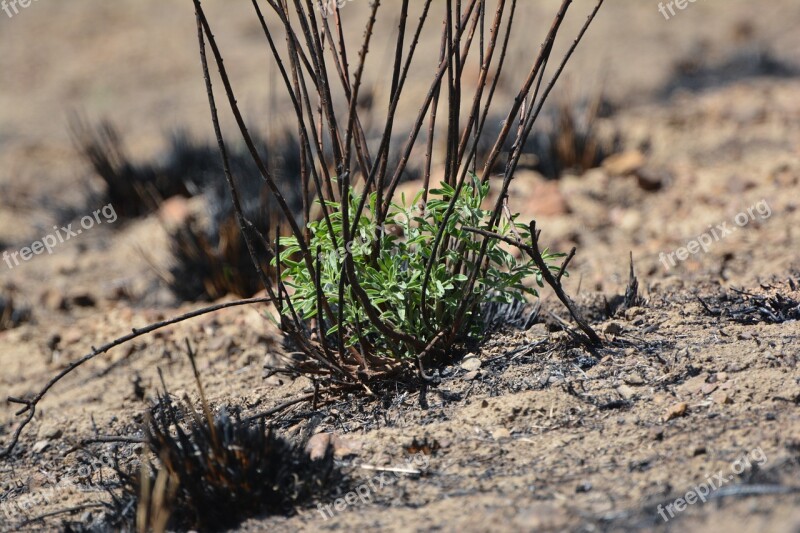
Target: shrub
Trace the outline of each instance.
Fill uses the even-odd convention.
[[[540,252],[534,222],[529,233],[517,224],[506,198],[525,145],[554,85],[604,0],[599,0],[549,82],[543,80],[555,41],[572,0],[564,0],[483,162],[477,156],[508,49],[516,4],[498,0],[493,8],[484,0],[473,0],[463,3],[425,1],[415,5],[420,17],[416,19],[408,0],[395,4],[399,9],[386,118],[377,152],[367,140],[358,102],[380,2],[370,3],[357,55],[348,52],[350,37],[337,7],[330,17],[318,18],[312,2],[288,4],[271,1],[265,6],[286,35],[270,26],[258,2],[252,3],[295,114],[302,164],[300,177],[304,198],[318,198],[321,213],[297,223],[279,185],[260,156],[241,112],[220,49],[199,0],[194,0],[201,60],[214,125],[234,206],[254,264],[266,253],[276,267],[275,278],[262,280],[281,317],[281,325],[304,357],[294,357],[291,371],[338,379],[326,382],[368,388],[372,378],[409,367],[399,362],[414,356],[420,376],[426,378],[422,362],[446,352],[480,323],[480,306],[496,298],[519,299],[527,291],[525,281],[530,276],[550,284],[575,317],[577,313],[559,283],[566,263],[557,269],[547,263],[556,256]],[[292,235],[272,245],[264,235],[254,235],[240,204],[245,196],[239,193],[221,129],[207,51],[218,69],[227,102],[244,140]],[[444,26],[438,63],[427,93],[416,102],[409,135],[398,151],[394,139],[395,122],[423,29],[434,9],[440,9]],[[424,200],[428,212],[418,216],[395,197],[410,160],[424,160],[423,189],[414,200]],[[439,190],[430,187],[437,135],[444,135],[443,176]],[[480,74],[471,95],[461,77],[467,63],[477,60]],[[490,179],[508,140],[514,139],[499,181]],[[499,245],[501,241],[524,250],[535,263],[517,260]],[[374,238],[357,253],[337,253],[368,235]],[[494,186],[495,200],[486,210],[480,205]],[[377,230],[396,226],[402,236]],[[406,224],[393,222],[398,213],[408,217]],[[420,134],[427,122],[427,139]],[[576,318],[583,330],[591,329]],[[591,331],[592,343],[600,339]]]
[[[478,262],[482,243],[478,235],[464,229],[469,226],[490,231],[491,211],[481,207],[489,194],[489,183],[481,184],[474,174],[471,185],[464,187],[458,195],[453,187],[442,182],[440,189],[432,189],[427,204],[421,204],[422,190],[409,205],[405,197],[389,211],[386,224],[379,226],[377,216],[377,193],[371,193],[350,244],[343,241],[343,217],[338,203],[329,202],[332,234],[324,221],[310,222],[310,248],[318,251],[319,284],[303,261],[294,260],[301,248],[295,237],[281,239],[282,250],[281,259],[283,279],[294,291],[291,297],[294,310],[306,320],[316,318],[324,322],[327,336],[342,336],[345,347],[360,345],[362,352],[390,353],[397,357],[410,357],[416,354],[415,347],[406,343],[400,346],[389,341],[372,323],[361,302],[354,296],[351,287],[339,293],[346,254],[352,257],[358,282],[389,327],[405,332],[428,345],[441,329],[455,328],[454,341],[466,340],[470,333],[482,333],[484,324],[480,315],[481,305],[487,302],[525,301],[525,294],[538,296],[536,289],[525,285],[524,281],[533,278],[539,287],[543,286],[542,276],[531,259],[520,261],[496,239],[489,240],[485,262]],[[441,251],[442,259],[431,271],[427,291],[423,290],[426,266],[430,262],[437,231],[444,224],[447,249]],[[319,316],[316,302],[318,285],[335,315],[342,308],[342,319],[335,323]],[[513,220],[505,220],[497,230],[502,234],[529,238],[528,227]],[[459,313],[472,275],[476,278],[464,311]],[[355,212],[362,198],[351,189],[351,211]],[[444,223],[448,205],[455,198],[453,215]],[[545,251],[543,255],[546,261],[564,254],[549,254]]]

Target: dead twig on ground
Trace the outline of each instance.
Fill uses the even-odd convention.
[[[92,351],[76,361],[72,363],[50,380],[46,384],[39,392],[30,399],[24,399],[13,397],[8,397],[9,402],[25,406],[14,414],[17,416],[27,413],[26,419],[21,422],[12,435],[10,442],[0,453],[0,458],[7,458],[14,449],[24,428],[29,424],[35,415],[36,409],[39,403],[51,388],[62,379],[83,364],[112,349],[139,337],[178,323],[227,308],[273,302],[271,298],[259,297],[222,303],[199,309],[190,312],[170,319],[154,323],[139,329],[134,328],[131,333],[127,334],[97,348],[92,347]]]

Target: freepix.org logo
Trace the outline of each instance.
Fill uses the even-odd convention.
[[[32,3],[39,0],[0,0],[0,8],[6,13],[9,18],[12,18],[20,12],[20,9],[28,8]]]
[[[113,205],[109,203],[101,209],[95,210],[91,216],[87,215],[81,218],[80,225],[81,229],[73,229],[73,222],[62,227],[54,226],[55,232],[44,236],[30,245],[13,252],[4,251],[2,257],[9,269],[13,269],[23,262],[27,262],[35,256],[47,251],[48,254],[52,254],[55,247],[83,233],[84,230],[90,230],[96,225],[107,223],[113,223],[118,219]]]

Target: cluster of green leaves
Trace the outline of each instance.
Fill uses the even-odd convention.
[[[478,228],[529,241],[528,227],[513,220],[502,220],[494,229],[489,228],[492,212],[481,207],[489,193],[489,184],[482,184],[473,176],[472,182],[463,186],[444,227],[442,240],[423,295],[423,283],[437,233],[444,223],[445,213],[457,190],[446,184],[429,191],[428,203],[422,204],[422,191],[408,204],[404,195],[400,204],[393,203],[384,225],[378,226],[376,214],[376,193],[370,194],[350,244],[344,242],[343,217],[339,204],[329,201],[330,218],[311,222],[309,250],[321,252],[317,258],[321,289],[335,320],[339,315],[341,305],[342,323],[337,325],[326,313],[323,319],[328,335],[344,333],[345,346],[355,346],[363,342],[379,354],[403,357],[414,355],[411,347],[395,345],[372,324],[362,304],[355,295],[351,283],[344,283],[340,292],[346,255],[351,255],[358,284],[363,288],[384,323],[427,344],[439,331],[446,330],[453,332],[452,338],[464,338],[479,328],[481,305],[490,301],[507,302],[525,299],[526,294],[537,296],[536,288],[525,284],[532,279],[541,288],[543,284],[541,273],[531,259],[520,260],[497,239],[489,239],[486,256],[481,265],[476,263],[484,237],[464,228]],[[317,285],[302,259],[298,259],[300,247],[294,237],[281,238],[281,257],[283,281],[294,290],[291,299],[295,311],[306,320],[316,317],[319,310]],[[351,190],[348,213],[354,213],[361,197]],[[543,257],[547,262],[563,255],[544,252]],[[475,275],[472,291],[468,291],[469,279]]]

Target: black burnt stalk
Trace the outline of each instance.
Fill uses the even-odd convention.
[[[234,527],[244,519],[255,516],[292,514],[295,509],[326,493],[328,487],[339,481],[331,452],[321,459],[311,460],[302,443],[293,443],[279,436],[261,420],[254,422],[243,421],[236,412],[223,408],[210,419],[189,405],[181,406],[164,393],[147,415],[146,436],[148,448],[157,459],[153,464],[144,466],[139,475],[130,477],[127,492],[134,499],[138,525],[145,523],[157,530],[160,523],[169,529],[215,531]]]
[[[327,447],[322,458],[311,459],[304,440],[293,442],[278,435],[267,426],[263,417],[241,418],[238,408],[221,407],[214,415],[207,401],[197,368],[194,353],[187,340],[188,353],[201,399],[198,406],[173,400],[166,387],[146,413],[143,431],[145,444],[152,461],[145,454],[138,471],[125,472],[117,465],[116,469],[122,484],[121,494],[112,492],[112,500],[102,521],[110,527],[146,531],[182,530],[217,531],[233,528],[247,518],[270,515],[290,515],[298,508],[326,495],[344,479],[334,464],[332,447]]]
[[[18,305],[15,301],[10,291],[5,294],[0,294],[0,331],[11,329],[31,320],[32,314],[29,308]]]
[[[167,282],[174,295],[182,301],[213,301],[229,294],[244,298],[252,296],[263,288],[259,274],[254,268],[224,181],[224,174],[216,147],[191,141],[186,135],[174,137],[169,169],[184,169],[186,179],[201,177],[206,216],[202,218],[191,216],[183,223],[171,231],[170,242],[173,257],[167,278]],[[242,193],[242,208],[245,216],[260,235],[274,235],[287,225],[281,223],[276,202],[270,193],[251,157],[244,149],[238,148],[230,152],[230,164],[236,171],[237,186]],[[284,131],[268,137],[254,136],[254,141],[261,156],[286,193],[290,209],[298,221],[302,221],[304,208],[308,201],[303,199],[299,179],[300,172],[299,147],[289,132]],[[265,272],[272,272],[266,261],[262,261],[258,267]]]

